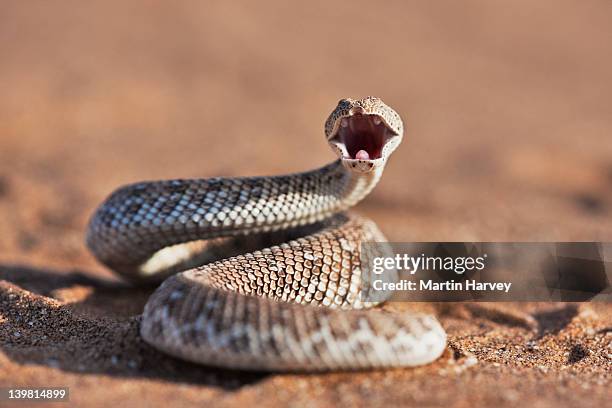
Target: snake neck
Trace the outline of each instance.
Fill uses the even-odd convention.
[[[335,209],[334,207],[331,213],[343,211],[355,205],[369,194],[381,178],[384,168],[379,167],[367,173],[360,173],[347,170],[339,160],[328,166],[332,167],[343,174],[343,180],[339,183],[337,196],[338,200],[335,204]]]
[[[379,181],[383,171],[382,166],[367,173],[360,173],[346,169],[339,160],[322,167],[311,171],[282,176],[277,176],[260,179],[256,178],[244,180],[253,182],[265,180],[270,191],[275,192],[267,197],[263,211],[269,209],[266,220],[259,218],[266,231],[305,225],[320,221],[350,208],[366,197]],[[259,227],[257,220],[253,226],[257,231]]]
[[[163,248],[191,241],[275,231],[311,224],[325,219],[354,205],[365,197],[373,188],[381,177],[382,168],[375,169],[368,173],[358,173],[344,168],[340,160],[308,172],[270,177],[224,178],[158,181],[138,183],[126,186],[114,192],[95,213],[89,225],[87,241],[88,245],[97,258],[115,270],[132,269]]]

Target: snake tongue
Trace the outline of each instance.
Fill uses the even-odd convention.
[[[355,159],[362,160],[369,160],[370,158],[370,157],[367,151],[363,150],[360,150],[356,153],[355,158]]]

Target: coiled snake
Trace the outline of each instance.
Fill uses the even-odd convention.
[[[434,316],[422,314],[362,310],[374,304],[361,298],[364,282],[360,263],[361,242],[386,240],[372,221],[342,212],[365,197],[378,182],[388,158],[402,140],[403,125],[399,115],[378,98],[368,97],[360,100],[342,99],[326,121],[325,133],[329,143],[340,159],[321,168],[303,173],[268,177],[199,179],[144,182],[122,187],[110,195],[91,218],[87,234],[87,245],[100,261],[129,280],[137,282],[166,279],[148,300],[142,318],[140,331],[143,339],[158,349],[186,360],[209,365],[254,370],[321,371],[421,365],[435,360],[446,347],[446,334]]]

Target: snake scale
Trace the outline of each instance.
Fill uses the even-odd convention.
[[[122,187],[111,194],[93,214],[87,233],[87,244],[99,261],[133,282],[164,281],[147,301],[139,328],[142,338],[157,349],[186,360],[208,365],[251,370],[308,371],[341,370],[412,366],[429,363],[439,357],[446,347],[446,334],[436,318],[428,314],[390,312],[365,309],[375,304],[363,300],[364,279],[360,262],[361,242],[381,242],[386,240],[373,221],[343,212],[366,196],[379,181],[387,160],[403,138],[403,124],[398,114],[378,98],[368,97],[361,99],[341,99],[325,123],[326,139],[340,159],[324,167],[303,173],[266,177],[196,179],[143,182]]]

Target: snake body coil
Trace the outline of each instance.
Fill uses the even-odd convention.
[[[99,260],[129,280],[138,281],[159,280],[170,275],[149,299],[142,318],[141,335],[148,343],[170,354],[199,363],[242,369],[310,371],[420,365],[435,360],[445,349],[446,335],[436,319],[431,315],[390,313],[363,309],[374,304],[364,302],[361,295],[364,285],[360,263],[361,242],[386,240],[372,221],[342,213],[367,195],[379,180],[388,157],[401,141],[403,129],[400,117],[378,98],[369,97],[361,100],[343,99],[329,117],[325,129],[328,142],[341,158],[335,162],[310,172],[271,177],[197,179],[137,183],[117,190],[98,208],[90,223],[87,236],[88,246]]]

